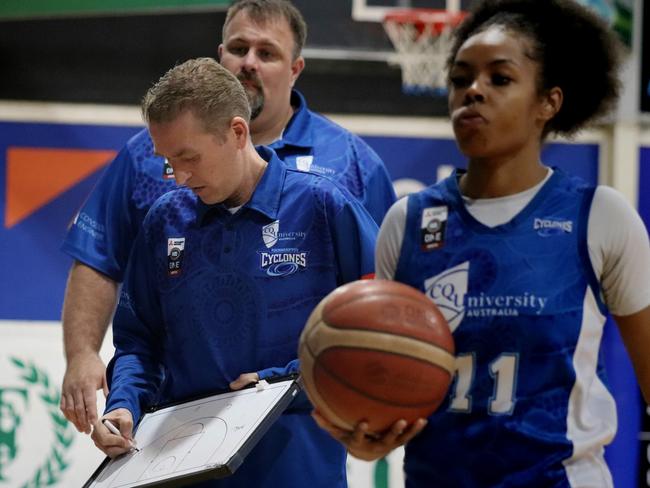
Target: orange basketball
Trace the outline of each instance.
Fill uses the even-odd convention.
[[[433,302],[418,290],[398,282],[383,280],[364,280],[350,283],[338,288],[325,297],[312,312],[300,337],[299,354],[301,374],[306,392],[314,406],[330,421],[346,429],[351,429],[362,420],[368,421],[370,432],[382,432],[402,417],[410,422],[430,414],[442,403],[450,384],[454,369],[454,343],[448,324]]]

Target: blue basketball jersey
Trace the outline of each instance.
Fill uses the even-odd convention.
[[[405,468],[408,487],[522,487],[609,486],[612,481],[603,458],[603,446],[612,439],[616,426],[615,404],[605,385],[600,346],[606,312],[587,250],[587,224],[594,188],[557,170],[532,200],[513,220],[490,229],[468,214],[458,187],[458,174],[409,198],[405,234],[394,279],[420,289],[437,304],[451,325],[456,345],[456,374],[445,403],[430,418],[426,429],[406,446]]]

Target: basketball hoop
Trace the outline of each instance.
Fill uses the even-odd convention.
[[[445,69],[445,64],[451,45],[453,29],[462,21],[467,13],[432,9],[399,9],[390,11],[385,15],[383,23],[384,28],[396,51],[389,59],[390,64],[400,66],[402,71],[402,85],[404,93],[417,95],[426,94],[445,94],[447,83]]]

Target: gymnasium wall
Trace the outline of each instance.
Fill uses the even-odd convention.
[[[641,216],[645,223],[647,229],[650,229],[650,133],[646,132],[642,135],[639,162],[639,185],[638,208]],[[650,409],[643,404],[642,413],[641,427],[639,435],[639,442],[640,446],[638,456],[638,486],[643,488],[650,487]]]
[[[69,222],[114,154],[130,136],[141,128],[136,107],[88,107],[58,104],[0,103],[0,254],[3,258],[0,285],[0,463],[0,488],[55,486],[65,487],[78,486],[89,476],[102,458],[87,436],[79,434],[58,413],[59,393],[64,367],[59,319],[67,270],[72,262],[58,250]],[[454,167],[462,167],[465,163],[456,148],[447,121],[437,118],[373,117],[338,116],[334,120],[363,136],[384,160],[399,192],[411,191],[434,182]],[[639,463],[643,456],[638,439],[642,412],[638,392],[630,366],[614,327],[608,323],[603,351],[610,370],[610,382],[619,406],[619,434],[607,451],[618,488],[636,488]],[[573,142],[557,141],[550,143],[544,153],[545,162],[565,169],[595,183],[603,180],[603,159],[608,159],[607,133],[598,131],[588,133]],[[401,487],[400,452],[395,452],[386,463],[372,464],[351,460],[349,466],[351,488]],[[650,217],[650,143],[639,147],[639,206],[648,224]],[[107,360],[110,356],[111,346],[108,340],[102,352]]]

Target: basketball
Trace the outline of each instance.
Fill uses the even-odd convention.
[[[351,430],[362,420],[367,420],[370,432],[381,433],[399,419],[405,419],[410,423],[435,411],[444,399],[454,373],[454,343],[448,324],[433,302],[418,290],[401,283],[385,280],[361,280],[339,287],[324,298],[312,312],[300,337],[299,354],[302,381],[307,394],[313,405],[329,420],[340,427]]]

